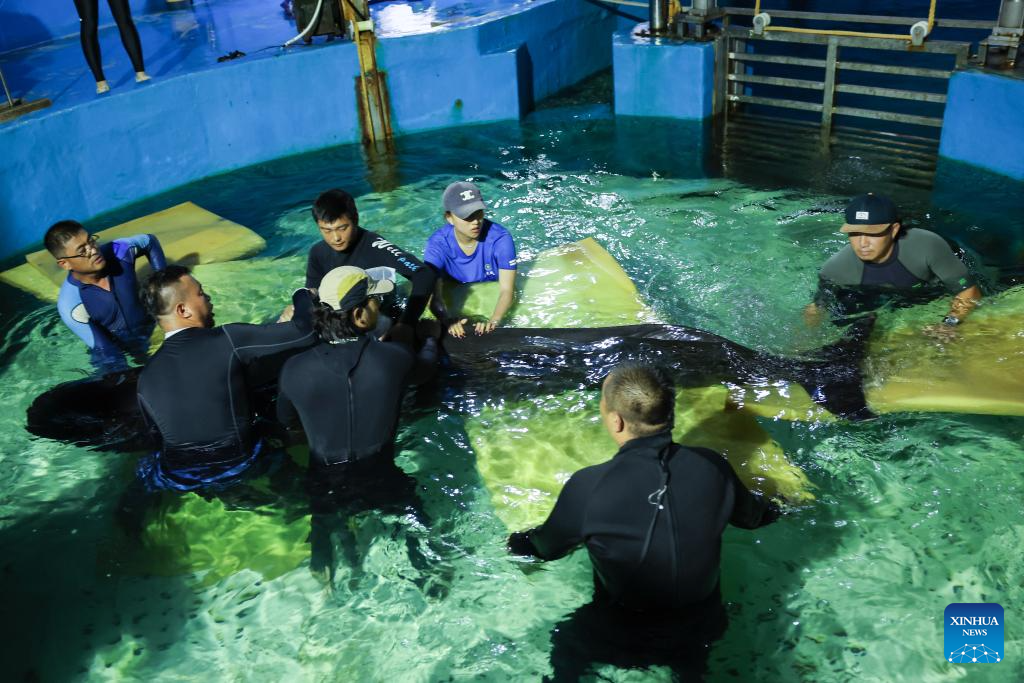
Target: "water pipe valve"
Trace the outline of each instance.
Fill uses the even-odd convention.
[[[761,12],[753,17],[753,28],[752,30],[754,35],[763,35],[767,26],[769,26],[771,22],[771,18],[769,14],[765,12]]]
[[[910,31],[911,43],[915,46],[921,46],[930,32],[928,22],[922,20],[912,25]]]

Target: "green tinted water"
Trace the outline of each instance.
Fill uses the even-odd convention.
[[[427,531],[404,519],[370,513],[353,520],[366,559],[361,577],[342,565],[334,593],[326,592],[309,573],[300,489],[264,491],[258,513],[190,499],[189,514],[168,520],[142,549],[122,539],[112,520],[113,505],[129,479],[136,456],[97,452],[32,438],[23,430],[25,409],[36,395],[81,373],[87,357],[50,307],[5,290],[0,391],[0,516],[4,669],[15,679],[438,680],[536,680],[549,671],[550,628],[590,598],[592,580],[584,552],[529,573],[503,551],[506,531],[479,476],[466,428],[473,416],[422,404],[410,410],[399,432],[400,465],[417,479],[435,524]],[[592,236],[615,256],[662,319],[718,333],[745,345],[782,353],[821,345],[835,334],[805,330],[799,318],[821,262],[842,245],[839,214],[848,193],[871,188],[865,160],[840,159],[825,170],[735,167],[726,179],[696,130],[569,116],[401,139],[397,164],[365,163],[358,149],[342,148],[261,165],[180,189],[103,219],[108,225],[188,199],[262,233],[269,247],[257,260],[202,269],[199,275],[216,303],[218,321],[262,320],[282,306],[303,277],[305,252],[316,236],[307,208],[320,189],[342,185],[357,194],[363,224],[416,252],[439,222],[439,193],[454,178],[472,177],[482,184],[493,218],[511,228],[524,255]],[[730,530],[725,536],[722,585],[732,624],[709,658],[712,679],[805,681],[1022,679],[1021,628],[1024,469],[1020,465],[1024,418],[895,414],[865,424],[762,422],[816,486],[817,502],[758,532]],[[1021,231],[1018,195],[999,193],[983,210],[906,187],[902,202],[914,220],[966,238],[993,264],[1016,263]],[[1006,609],[1006,657],[1003,663],[972,669],[943,662],[942,612],[948,602],[1000,602]],[[429,535],[440,571],[426,576],[409,563],[404,535]],[[599,672],[615,680],[664,680],[666,671],[624,672],[605,666]],[[568,442],[579,411],[569,410],[550,443]],[[529,410],[506,418],[507,428],[529,429]],[[610,441],[598,441],[595,459],[614,450]],[[533,410],[544,412],[548,397],[538,397]]]

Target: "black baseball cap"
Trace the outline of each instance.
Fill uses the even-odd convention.
[[[887,196],[871,193],[853,198],[847,207],[845,213],[845,223],[841,229],[841,233],[861,233],[875,235],[883,233],[894,223],[900,221],[895,204]]]

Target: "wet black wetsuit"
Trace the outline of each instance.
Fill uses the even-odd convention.
[[[411,346],[396,342],[380,342],[368,334],[341,344],[322,343],[288,360],[281,372],[277,405],[278,420],[286,426],[301,421],[310,446],[309,490],[311,501],[311,548],[313,569],[334,571],[331,532],[337,532],[349,565],[357,568],[361,561],[355,551],[355,539],[346,522],[349,517],[367,509],[404,514],[411,511],[424,526],[429,524],[416,491],[416,481],[394,463],[394,439],[404,392],[418,362]],[[411,562],[420,569],[429,568],[416,537],[405,536]]]
[[[626,442],[611,461],[579,470],[566,483],[549,518],[538,528],[511,536],[509,544],[512,551],[549,560],[561,558],[580,545],[586,545],[595,570],[595,599],[553,632],[555,676],[579,675],[593,659],[639,666],[665,662],[680,670],[700,672],[706,647],[692,648],[693,640],[713,640],[724,628],[718,591],[721,536],[727,524],[753,530],[776,519],[778,512],[774,505],[748,491],[722,456],[708,449],[683,447],[672,443],[670,430]],[[622,652],[622,637],[630,632],[648,644],[638,652]],[[636,631],[637,622],[647,625],[645,631]],[[662,487],[661,507],[655,504]],[[659,637],[666,647],[658,652]],[[685,663],[678,660],[698,656]]]
[[[299,418],[308,437],[312,466],[326,468],[352,461],[378,457],[392,458],[393,442],[403,393],[415,360],[412,348],[404,344],[378,341],[367,335],[342,344],[322,343],[288,360],[281,372],[277,410],[281,424],[294,424]]]
[[[409,280],[412,288],[404,311],[401,315],[400,322],[414,324],[422,314],[433,291],[436,276],[433,270],[425,266],[419,259],[375,233],[359,227],[353,243],[346,251],[337,252],[322,240],[309,249],[306,274],[306,288],[318,288],[322,279],[332,269],[347,265],[366,269],[378,267],[390,267]]]
[[[80,36],[83,52],[89,67],[97,82],[105,80],[98,37],[98,23],[99,17],[98,0],[75,0],[75,5],[81,21]],[[136,28],[132,20],[129,0],[108,0],[109,7],[120,32],[122,42],[130,58],[134,71],[140,72],[145,70],[141,45]]]
[[[260,441],[253,428],[252,391],[276,382],[279,371],[287,358],[315,343],[310,316],[312,304],[308,290],[299,290],[294,296],[295,313],[292,322],[260,325],[234,323],[212,328],[186,328],[169,336],[144,369],[138,380],[138,397],[143,416],[158,434],[163,446],[155,458],[144,460],[140,467],[140,475],[151,489],[167,488],[189,490],[229,482],[247,470],[255,461],[260,449]]]

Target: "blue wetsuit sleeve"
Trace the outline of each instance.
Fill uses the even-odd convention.
[[[60,290],[57,303],[59,316],[68,328],[77,336],[91,349],[96,345],[92,326],[90,325],[89,318],[81,299],[80,293],[77,287],[65,283]]]
[[[146,256],[154,272],[162,271],[166,266],[166,258],[158,239],[153,234],[143,234],[125,238],[120,238],[114,241],[120,244],[129,245],[133,262],[140,255]],[[124,258],[121,249],[114,249],[119,258]]]
[[[517,270],[516,260],[517,256],[515,246],[511,234],[506,233],[497,239],[494,244],[494,256],[499,270]]]

